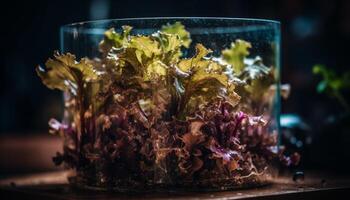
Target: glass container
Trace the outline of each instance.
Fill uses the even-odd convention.
[[[75,84],[79,90],[64,92],[65,112],[63,122],[64,152],[54,159],[63,161],[68,168],[73,168],[76,173],[69,179],[72,184],[82,188],[121,191],[180,190],[223,190],[263,185],[269,183],[273,178],[277,168],[274,163],[279,156],[278,142],[280,103],[280,23],[276,21],[255,19],[213,18],[140,18],[136,19],[116,19],[76,23],[62,26],[60,32],[61,54],[69,53],[75,55],[76,61],[90,66],[99,78]],[[182,28],[189,32],[190,38],[183,31],[177,32]],[[182,44],[175,50],[177,39]]]

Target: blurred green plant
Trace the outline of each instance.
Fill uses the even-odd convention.
[[[317,92],[327,94],[329,97],[334,98],[341,104],[341,106],[345,108],[347,112],[350,112],[350,105],[348,101],[346,99],[343,94],[343,91],[348,90],[350,89],[350,71],[348,71],[342,74],[337,74],[334,70],[330,69],[323,65],[316,65],[312,67],[313,74],[322,76],[322,80],[318,83],[317,88]]]

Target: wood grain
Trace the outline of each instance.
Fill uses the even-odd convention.
[[[177,191],[149,193],[126,194],[106,192],[86,191],[78,190],[70,188],[67,183],[66,178],[70,171],[62,171],[60,172],[34,174],[26,176],[9,178],[0,180],[0,188],[1,196],[10,199],[52,199],[75,200],[87,200],[98,199],[111,200],[134,199],[142,199],[163,200],[167,199],[188,200],[195,200],[199,199],[208,200],[261,199],[282,199],[286,200],[291,199],[348,199],[350,192],[350,181],[349,177],[341,176],[334,176],[326,175],[321,172],[313,172],[307,173],[304,182],[294,182],[290,176],[282,176],[276,179],[273,184],[264,187],[258,188],[216,192],[195,192]]]

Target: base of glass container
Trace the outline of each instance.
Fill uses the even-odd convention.
[[[107,186],[100,186],[88,184],[80,177],[70,177],[69,181],[72,187],[81,190],[89,190],[105,192],[109,191],[109,192],[132,193],[138,193],[161,192],[206,192],[219,191],[232,190],[261,187],[268,185],[272,183],[272,177],[269,175],[264,174],[264,175],[258,174],[260,175],[251,175],[246,177],[240,178],[220,180],[207,180],[192,182],[184,182],[177,184],[159,183],[137,184],[134,182],[127,183],[123,181],[123,185]]]

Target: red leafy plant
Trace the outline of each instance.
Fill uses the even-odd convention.
[[[223,50],[220,57],[211,56],[212,51],[201,44],[195,44],[196,52],[193,57],[185,58],[182,54],[182,50],[190,47],[191,38],[189,33],[180,22],[163,26],[159,31],[149,35],[131,35],[132,27],[124,25],[120,34],[113,29],[107,30],[99,47],[102,56],[93,59],[83,58],[79,61],[71,53],[63,54],[55,53],[54,58],[47,61],[45,69],[39,66],[36,70],[45,85],[51,89],[58,89],[65,92],[65,118],[62,122],[52,119],[49,123],[51,133],[60,134],[65,139],[64,151],[53,158],[57,165],[64,163],[69,167],[75,169],[77,173],[72,182],[82,185],[119,190],[128,189],[152,189],[160,187],[228,188],[258,182],[275,160],[279,160],[288,165],[298,163],[298,156],[287,157],[277,146],[277,133],[268,129],[273,120],[266,111],[272,107],[273,103],[271,96],[274,92],[276,82],[272,67],[266,67],[260,57],[249,58],[250,43],[242,40],[237,40],[231,44],[230,48]]]

